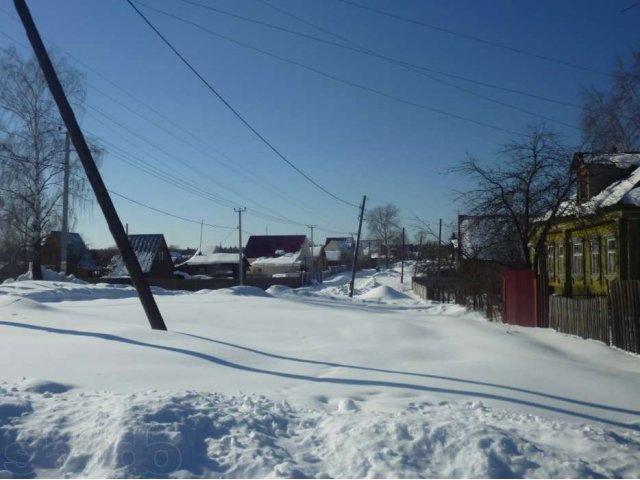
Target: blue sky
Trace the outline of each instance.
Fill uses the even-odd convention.
[[[177,0],[144,0],[145,4],[197,24],[216,33],[339,78],[400,99],[405,103],[351,86],[215,36],[137,3],[138,7],[215,88],[255,128],[304,173],[337,196],[357,205],[366,193],[370,206],[392,203],[399,207],[407,228],[415,215],[427,221],[453,222],[459,210],[451,191],[465,188],[465,180],[445,172],[472,154],[490,163],[500,146],[540,118],[476,97],[388,61],[249,22]],[[79,114],[82,126],[106,148],[101,170],[108,188],[137,201],[189,219],[227,227],[238,225],[233,206],[248,207],[243,219],[244,234],[310,233],[307,224],[315,224],[314,240],[357,230],[357,210],[318,190],[266,147],[178,60],[124,0],[28,0],[32,14],[49,48],[65,56],[87,76],[89,107]],[[620,12],[634,1],[538,1],[353,0],[358,3],[494,43],[610,73],[618,56],[628,60],[631,49],[640,47],[640,7]],[[367,11],[337,0],[265,0],[272,5],[379,54],[449,74],[580,106],[584,87],[607,88],[608,76],[499,48]],[[570,144],[579,144],[579,109],[432,73],[440,80],[551,119]],[[201,226],[164,215],[118,197],[113,198],[120,215],[132,233],[164,233],[170,245],[198,246]],[[346,43],[256,0],[192,0],[197,3],[337,43]],[[77,229],[94,248],[113,244],[100,209],[96,206],[80,215]],[[10,1],[0,2],[0,47],[28,43]],[[204,244],[237,244],[237,230],[204,227]],[[124,162],[145,162],[158,174],[182,182],[180,189]],[[432,109],[473,120],[467,121],[437,112]]]

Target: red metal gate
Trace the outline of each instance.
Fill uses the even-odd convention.
[[[531,270],[514,270],[503,273],[503,301],[502,322],[510,324],[531,327],[537,327],[538,310],[536,288],[537,288],[535,273]]]

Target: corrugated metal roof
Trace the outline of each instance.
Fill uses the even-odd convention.
[[[143,273],[149,273],[158,249],[162,246],[164,238],[163,234],[137,234],[133,235],[129,235],[130,242],[139,262]],[[111,275],[128,275],[128,271],[121,257],[119,257],[116,266]]]

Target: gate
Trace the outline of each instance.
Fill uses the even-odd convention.
[[[536,274],[531,270],[515,270],[503,272],[503,307],[502,322],[510,324],[531,327],[538,327],[538,308],[537,287]]]

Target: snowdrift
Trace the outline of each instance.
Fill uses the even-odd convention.
[[[422,302],[405,288],[396,271],[365,271],[356,278],[356,298],[347,298],[349,274],[339,274],[322,283],[294,290],[274,287],[267,292],[248,287],[190,293],[156,290],[156,299],[170,331],[151,331],[132,287],[51,281],[20,281],[0,286],[0,444],[0,476],[147,477],[640,477],[640,358],[600,344],[544,329],[531,329],[490,323],[458,306]]]

